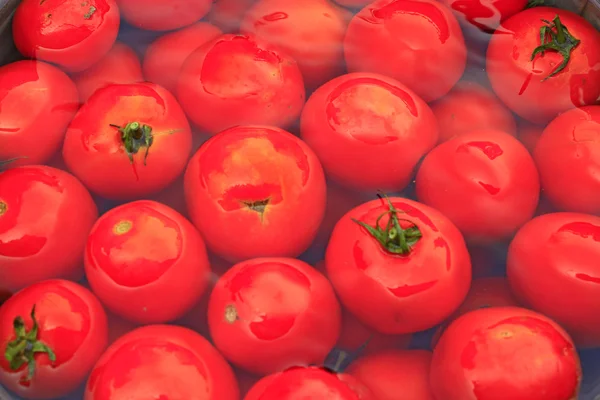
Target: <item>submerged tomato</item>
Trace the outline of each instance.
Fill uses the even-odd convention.
[[[60,278],[79,279],[83,275],[82,262],[86,238],[98,216],[96,205],[84,186],[73,176],[63,171],[46,166],[25,166],[10,169],[0,174],[0,288],[13,292],[45,279]]]
[[[447,7],[434,0],[377,0],[362,9],[350,22],[344,44],[346,62],[350,72],[371,72],[386,75],[399,81],[407,86],[428,102],[439,98],[448,93],[462,75],[466,65],[466,49],[463,36],[458,22]]]
[[[442,0],[440,1],[450,7],[461,22],[466,22],[484,31],[493,32],[498,26],[502,22],[514,15],[524,10],[528,4],[528,0]]]
[[[402,190],[412,179],[417,162],[434,147],[438,139],[438,128],[435,118],[427,104],[408,88],[396,80],[381,75],[368,73],[354,73],[337,77],[316,90],[305,105],[301,121],[301,136],[316,153],[329,177],[343,185],[361,190]]]
[[[116,0],[120,9],[124,19],[130,24],[138,28],[146,30],[161,31],[173,30],[179,28],[192,24],[203,18],[209,11],[212,4],[212,0]]]
[[[0,67],[0,161],[20,157],[11,165],[40,164],[47,162],[60,148],[67,126],[78,109],[78,95],[76,86],[67,75],[54,66],[38,61],[27,60],[16,62]]]
[[[532,155],[543,132],[544,128],[543,126],[532,124],[525,121],[521,121],[518,125],[518,133],[517,137],[529,151]]]
[[[30,399],[56,399],[67,395],[78,387],[84,380],[106,347],[108,339],[107,317],[99,301],[85,288],[69,281],[59,280],[48,280],[31,285],[11,297],[0,309],[0,384],[13,392],[21,398]]]
[[[363,322],[380,332],[390,334],[410,333],[428,329],[441,322],[455,311],[467,294],[471,278],[471,266],[465,242],[457,228],[443,215],[430,207],[403,198],[384,198],[365,203],[346,214],[335,227],[326,252],[326,262],[327,274],[344,305]],[[390,226],[397,223],[401,229]]]
[[[500,399],[523,400],[570,400],[577,399],[581,377],[581,370],[578,356],[574,345],[566,332],[550,319],[540,314],[525,309],[512,307],[500,307],[476,310],[464,315],[452,323],[444,333],[434,351],[431,367],[430,383],[435,398],[447,400],[477,400]]]
[[[207,242],[208,247],[224,259],[232,261],[269,256],[296,257],[309,247],[316,235],[325,211],[326,185],[322,168],[316,156],[304,142],[284,130],[272,127],[244,126],[229,129],[213,137],[200,148],[189,163],[185,176],[185,193],[188,209],[192,220]]]
[[[208,400],[239,400],[239,389],[232,369],[212,345],[200,335],[188,329],[170,325],[151,325],[134,330],[126,334],[112,344],[101,357],[94,368],[87,383],[84,400],[131,399]]]
[[[18,50],[26,57],[54,63],[69,71],[75,72],[87,69],[101,59],[110,49],[116,40],[119,28],[120,16],[118,7],[114,0],[22,0],[16,10],[13,20],[12,29],[15,44]]]
[[[213,0],[213,5],[209,17],[210,22],[214,24],[226,32],[235,32],[239,31],[241,21],[250,7],[255,3],[255,0]]]
[[[172,94],[160,86],[150,83],[111,85],[97,91],[81,108],[69,126],[66,135],[63,150],[63,155],[66,165],[92,191],[103,197],[114,199],[124,199],[140,197],[157,192],[169,185],[183,172],[192,148],[192,137],[191,130],[183,111]]]

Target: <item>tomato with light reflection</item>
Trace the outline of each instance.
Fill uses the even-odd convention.
[[[105,198],[122,200],[143,197],[157,192],[165,188],[177,178],[184,170],[192,148],[192,133],[184,113],[174,96],[165,89],[153,83],[138,83],[134,84],[116,84],[107,86],[95,92],[77,113],[68,128],[62,152],[67,167],[93,192]]]
[[[324,174],[318,159],[312,150],[302,141],[288,132],[275,127],[253,126],[242,126],[226,130],[214,136],[201,147],[188,164],[184,184],[187,207],[191,218],[213,252],[226,260],[234,262],[257,257],[297,257],[308,248],[316,236],[325,211],[326,185]]]
[[[539,201],[540,187],[538,172],[532,157],[524,146],[513,136],[497,130],[482,130],[467,133],[441,144],[426,156],[417,174],[416,181],[417,198],[422,202],[440,211],[456,224],[468,240],[479,242],[487,242],[504,239],[512,234],[521,226],[533,217]]]
[[[12,26],[12,31],[15,45],[21,54],[28,58],[32,58],[56,64],[68,71],[75,72],[84,70],[92,66],[104,56],[112,47],[117,37],[120,23],[120,14],[115,0],[22,0],[15,11]]]
[[[460,232],[449,219],[436,210],[414,201],[397,197],[383,197],[358,206],[345,215],[336,225],[327,248],[325,261],[327,273],[343,305],[361,321],[381,333],[394,334],[412,333],[428,329],[443,321],[457,309],[467,294],[471,279],[471,263],[465,242]],[[360,295],[356,294],[360,287]]]
[[[418,162],[438,142],[438,125],[428,105],[411,90],[396,80],[381,75],[368,73],[351,73],[335,78],[319,88],[310,97],[302,113],[301,124],[301,136],[318,156],[328,177],[347,187],[364,190],[390,190],[399,191],[408,185],[414,174],[414,170]]]
[[[573,108],[594,104],[600,95],[600,69],[595,67],[600,64],[600,33],[590,23],[580,16],[568,11],[551,7],[536,7],[521,12],[505,21],[491,38],[487,54],[487,73],[493,89],[501,100],[518,115],[531,122],[544,125],[561,113]],[[546,30],[545,43],[563,49],[564,55],[551,49],[538,53],[531,59],[536,49],[542,50],[541,29]],[[558,29],[566,33],[563,40],[558,38]],[[565,61],[565,68],[561,70],[561,65]]]
[[[560,326],[544,315],[525,309],[513,307],[499,307],[475,310],[464,315],[452,323],[444,333],[434,351],[430,373],[430,384],[435,398],[448,400],[483,399],[539,400],[569,400],[578,398],[579,386],[582,377],[579,358],[572,340]]]
[[[141,29],[155,31],[165,31],[178,29],[192,24],[203,18],[210,10],[213,0],[116,0],[124,20],[133,26]]]
[[[18,292],[0,307],[0,378],[0,384],[23,399],[52,399],[61,398],[72,392],[86,379],[87,375],[101,355],[107,345],[108,337],[107,317],[100,302],[90,291],[75,283],[63,280],[46,280],[32,285]],[[34,354],[29,348],[36,350]]]
[[[483,31],[492,32],[497,28],[500,23],[512,16],[524,10],[528,4],[528,0],[442,0],[440,1],[450,7],[461,22],[465,22],[478,28]]]
[[[464,73],[467,59],[467,52],[462,32],[458,22],[449,8],[435,0],[376,0],[358,12],[350,22],[344,44],[345,58],[349,72],[367,72],[378,73],[396,79],[411,89],[427,102],[438,99],[447,94]]]
[[[136,329],[126,334],[112,344],[99,359],[89,377],[83,400],[131,399],[152,399],[189,400],[193,399],[212,400],[238,400],[240,395],[234,373],[228,363],[207,340],[193,330],[171,325],[151,325]]]
[[[98,210],[90,194],[76,178],[66,172],[47,166],[25,166],[12,168],[0,173],[0,290],[14,292],[39,281],[53,278],[80,279],[83,275],[82,261],[86,238],[98,216]]]

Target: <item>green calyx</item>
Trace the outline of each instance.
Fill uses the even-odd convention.
[[[554,51],[559,53],[563,58],[562,63],[549,74],[542,82],[556,75],[567,67],[570,60],[572,51],[579,45],[580,40],[571,35],[567,27],[563,25],[558,14],[551,22],[547,20],[541,20],[546,24],[540,28],[540,35],[541,45],[539,46],[533,51],[531,59],[533,61],[538,54],[544,55],[546,51]]]
[[[545,0],[529,0],[527,5],[526,8],[532,8],[545,5]]]
[[[401,255],[405,255],[409,254],[413,246],[419,241],[422,236],[420,229],[413,223],[405,219],[401,219],[397,216],[402,213],[396,209],[387,195],[382,194],[379,196],[386,199],[388,204],[389,210],[380,215],[375,222],[375,226],[371,226],[361,221],[354,219],[352,220],[367,230],[372,237],[376,239],[385,250],[393,254]],[[384,216],[388,216],[388,221],[384,229],[381,228],[380,221]],[[411,226],[407,228],[401,228],[400,220],[409,222]]]
[[[38,324],[35,315],[35,304],[30,313],[33,325],[30,331],[27,332],[23,318],[20,316],[16,317],[13,322],[13,329],[17,338],[7,344],[5,351],[5,357],[9,364],[11,370],[16,371],[26,363],[28,367],[28,374],[25,380],[29,381],[33,378],[35,371],[35,353],[46,353],[53,364],[56,360],[55,353],[45,344],[38,340]]]
[[[13,157],[15,158],[4,160],[0,160],[0,170],[4,169],[6,166],[20,159],[23,159],[27,157]]]
[[[144,165],[146,165],[146,161],[149,153],[149,150],[154,141],[154,136],[152,132],[152,127],[135,122],[131,122],[124,127],[112,124],[110,126],[118,129],[121,134],[121,138],[127,155],[131,163],[134,162],[133,157],[141,148],[145,148]]]

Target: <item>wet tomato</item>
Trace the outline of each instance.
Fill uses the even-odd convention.
[[[198,302],[209,283],[210,268],[203,240],[193,225],[177,212],[160,203],[143,200],[129,203],[116,207],[101,216],[90,233],[85,250],[85,269],[87,278],[92,289],[109,309],[118,315],[138,323],[163,323],[181,317]]]
[[[571,400],[577,398],[581,376],[579,359],[574,345],[566,332],[550,319],[533,311],[512,307],[500,307],[476,310],[464,315],[452,323],[444,333],[434,351],[431,365],[430,380],[431,388],[436,399],[455,400],[509,399],[514,400]]]
[[[524,10],[528,4],[528,0],[442,0],[440,1],[451,8],[460,21],[470,24],[486,32],[492,32],[498,27],[500,23],[512,16]]]
[[[346,62],[350,72],[370,72],[383,74],[395,79],[406,85],[426,101],[436,100],[448,93],[462,75],[466,65],[467,53],[462,33],[459,24],[449,8],[434,0],[377,0],[362,9],[350,22],[344,44]]]
[[[0,342],[2,357],[0,357],[0,384],[24,399],[51,399],[62,398],[74,390],[82,383],[106,347],[108,339],[107,317],[100,303],[90,291],[75,283],[62,280],[49,280],[36,283],[20,291],[9,299],[0,309]]]
[[[129,332],[113,343],[100,358],[93,370],[87,383],[84,400],[124,399],[215,400],[239,400],[239,390],[233,371],[226,361],[208,341],[198,334],[185,328],[166,325],[150,325]]]
[[[464,134],[441,144],[426,156],[417,174],[416,183],[417,198],[424,203],[440,211],[456,224],[468,240],[487,242],[508,237],[533,216],[539,201],[540,185],[538,173],[534,161],[525,147],[514,137],[504,132],[493,130],[483,130]]]
[[[212,4],[212,0],[116,0],[124,19],[130,24],[140,29],[158,31],[165,31],[177,29],[194,23],[203,18],[209,11]]]
[[[59,149],[68,125],[78,109],[78,95],[76,86],[67,75],[55,67],[43,62],[27,60],[16,62],[0,67],[0,160],[6,160],[18,157],[11,165],[40,164],[47,162]]]
[[[160,86],[150,83],[111,85],[99,90],[81,107],[68,128],[63,149],[63,157],[68,168],[92,191],[105,198],[124,199],[140,197],[160,191],[176,179],[184,171],[192,146],[192,137],[191,130],[183,111],[172,94]]]
[[[492,86],[499,98],[518,115],[534,123],[545,124],[561,113],[573,108],[595,103],[600,95],[600,69],[595,67],[600,64],[600,33],[591,24],[581,17],[569,11],[547,7],[536,7],[524,11],[506,20],[491,38],[487,54],[487,73]]]
[[[455,311],[464,299],[468,291],[471,278],[471,264],[464,240],[458,229],[442,214],[429,207],[407,199],[386,197],[362,204],[345,215],[335,227],[326,252],[326,265],[327,273],[342,303],[361,321],[381,333],[393,334],[410,333],[428,329],[441,322]],[[357,287],[361,294],[357,296]]]
[[[60,278],[79,279],[83,274],[82,264],[86,238],[98,216],[96,205],[85,187],[73,176],[63,171],[46,166],[25,166],[10,169],[0,174],[0,288],[13,292],[45,279]]]
[[[301,136],[316,153],[329,177],[345,186],[365,190],[402,190],[412,179],[417,162],[434,147],[438,139],[438,125],[428,105],[412,91],[398,81],[381,75],[368,73],[352,73],[335,78],[315,91],[309,99],[302,114],[301,123]]]
[[[326,186],[323,170],[314,152],[302,141],[288,132],[274,127],[242,126],[223,131],[206,142],[193,157],[188,166],[185,176],[185,193],[188,209],[192,220],[205,239],[209,248],[226,260],[235,261],[259,257],[296,257],[309,247],[316,235],[325,212]]]
[[[90,67],[102,58],[111,48],[116,40],[119,28],[120,17],[119,10],[114,0],[22,0],[16,10],[12,24],[14,41],[17,48],[25,57],[38,59],[56,64],[69,71],[75,72],[84,70]]]
[[[186,60],[181,70],[177,86],[177,96],[182,106],[191,120],[204,131],[213,134],[234,126],[255,124],[285,127],[297,119],[301,112],[305,99],[305,90],[300,69],[294,60],[266,41],[254,36],[234,34],[225,34],[196,49]]]
[[[213,0],[213,5],[209,17],[210,22],[214,24],[226,32],[236,32],[239,30],[241,22],[247,11],[255,2],[255,0]]]

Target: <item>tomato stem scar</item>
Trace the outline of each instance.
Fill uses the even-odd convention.
[[[580,40],[571,35],[567,27],[563,25],[558,15],[556,15],[552,22],[545,20],[541,20],[546,24],[540,28],[540,37],[541,45],[534,49],[531,59],[532,62],[538,54],[544,55],[546,51],[554,51],[559,53],[563,58],[563,62],[546,77],[542,81],[542,82],[556,75],[566,68],[570,60],[572,51],[579,45]]]
[[[267,199],[255,201],[245,201],[243,202],[245,206],[246,206],[252,210],[261,214],[264,214],[267,205],[269,204],[270,200],[268,197]]]
[[[111,123],[110,126],[118,129],[121,134],[121,139],[124,145],[128,158],[133,165],[133,155],[138,153],[139,149],[143,147],[145,148],[144,165],[146,165],[146,161],[149,153],[149,150],[153,143],[154,139],[151,126],[143,125],[138,122],[131,122],[122,127]]]
[[[4,201],[0,201],[0,216],[4,215],[6,212],[8,208],[7,204]]]
[[[90,6],[88,11],[84,16],[85,19],[91,19],[91,18],[97,9],[93,6]]]
[[[113,233],[117,235],[122,235],[128,232],[132,229],[133,225],[134,224],[130,221],[126,220],[125,221],[121,221],[115,225],[114,225],[113,229]]]
[[[230,304],[225,307],[224,317],[226,322],[230,324],[232,324],[238,320],[238,315],[235,306]]]

